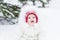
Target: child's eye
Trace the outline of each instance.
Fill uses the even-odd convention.
[[[34,16],[33,18],[35,18]]]
[[[31,17],[27,18],[30,19],[30,18]]]

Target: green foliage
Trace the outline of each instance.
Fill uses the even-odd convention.
[[[41,2],[43,2],[43,0],[38,0]]]
[[[41,2],[45,4],[47,3],[42,0],[38,0]]]
[[[0,5],[0,13],[1,11],[3,15],[7,18],[9,15],[14,18],[14,17],[18,17],[19,15],[20,9],[21,8],[15,5],[12,5],[7,3],[1,2]],[[12,13],[12,14],[11,15],[11,13]],[[14,16],[13,17],[13,15],[14,15]]]
[[[21,2],[27,1],[25,0],[18,0]]]

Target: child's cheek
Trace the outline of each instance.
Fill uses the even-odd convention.
[[[32,20],[28,19],[28,23],[30,23],[30,21]]]
[[[34,19],[35,24],[36,23],[36,19]]]

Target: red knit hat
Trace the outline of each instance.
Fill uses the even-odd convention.
[[[28,21],[28,16],[32,14],[36,17],[36,24],[38,22],[38,18],[34,11],[30,11],[28,13],[27,11],[25,18],[27,23]]]

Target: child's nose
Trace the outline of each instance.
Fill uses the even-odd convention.
[[[33,18],[30,19],[33,20]]]

